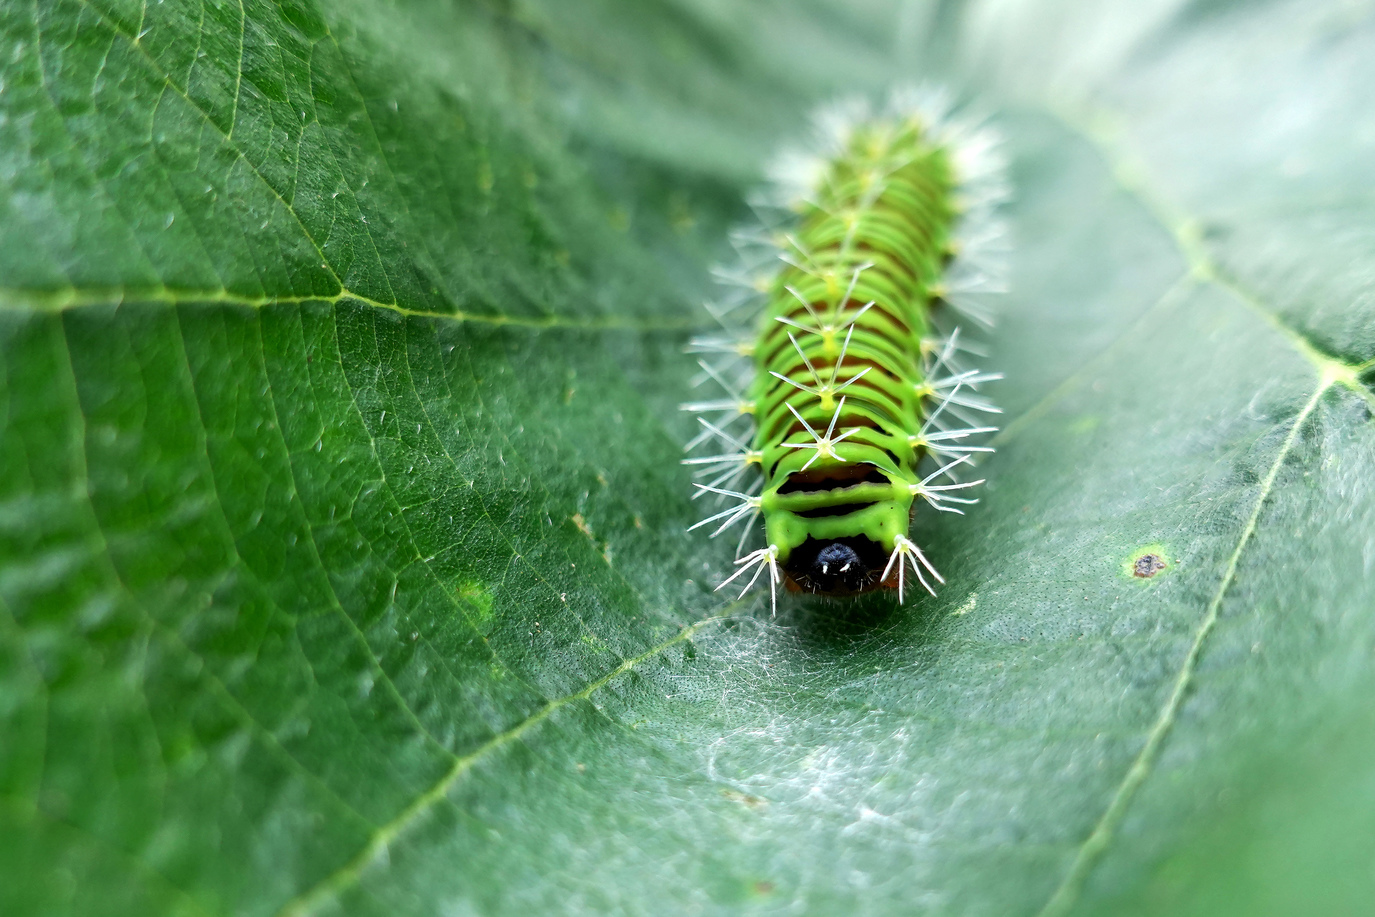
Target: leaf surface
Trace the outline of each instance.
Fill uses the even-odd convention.
[[[4,914],[964,914],[1258,912],[1325,893],[1333,913],[1368,900],[1369,877],[1327,849],[1362,830],[1347,807],[1370,795],[1363,708],[1375,642],[1371,261],[1372,25],[1347,4],[1155,4],[1096,12],[1079,3],[855,4],[756,2],[176,3],[55,0],[0,8],[0,873]],[[684,533],[697,514],[677,459],[692,427],[676,410],[697,368],[681,350],[767,156],[799,137],[815,100],[933,73],[996,106],[1013,163],[1014,290],[988,343],[1007,414],[983,502],[965,519],[919,517],[915,531],[949,581],[938,598],[895,606],[738,602],[711,592],[730,566],[729,547]],[[1129,573],[1147,551],[1167,564],[1149,580]],[[1282,850],[1304,867],[1278,876]]]

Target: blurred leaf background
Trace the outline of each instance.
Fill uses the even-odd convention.
[[[530,0],[143,3],[136,0],[20,0],[0,6],[0,876],[0,912],[7,914],[1365,914],[1375,888],[1375,741],[1369,701],[1375,645],[1374,225],[1375,17],[1369,2]],[[803,138],[818,101],[932,79],[995,113],[1013,165],[1014,290],[988,343],[1006,416],[984,501],[966,520],[919,518],[916,531],[950,581],[938,597],[907,605],[790,602],[779,614],[713,594],[730,549],[683,532],[696,516],[677,457],[692,428],[676,409],[696,368],[682,350],[769,156]],[[1144,549],[1164,552],[1170,566],[1149,581],[1122,572]]]

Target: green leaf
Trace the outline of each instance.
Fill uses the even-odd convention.
[[[1293,913],[1308,902],[1354,914],[1370,899],[1368,691],[1375,648],[1375,450],[1369,174],[1375,34],[1359,7],[1338,3],[968,3],[664,0],[141,4],[122,0],[23,0],[0,7],[0,876],[0,914],[834,914]],[[919,517],[915,532],[949,580],[939,597],[907,605],[790,602],[779,612],[715,595],[730,548],[684,532],[696,514],[678,458],[691,426],[677,411],[696,367],[681,350],[767,156],[801,137],[815,101],[932,74],[995,107],[1013,162],[1014,290],[988,343],[1007,415],[984,501],[965,519]],[[1150,579],[1130,575],[1142,552],[1167,563]]]

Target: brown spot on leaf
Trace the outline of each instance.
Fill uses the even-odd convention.
[[[1154,576],[1166,567],[1166,563],[1158,554],[1146,553],[1137,558],[1133,563],[1132,572],[1133,576],[1140,578],[1149,578]]]
[[[731,789],[724,789],[721,794],[726,798],[741,804],[751,809],[756,809],[767,806],[767,800],[753,795],[743,793],[739,791]]]

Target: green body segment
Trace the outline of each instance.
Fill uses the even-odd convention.
[[[919,438],[928,394],[921,356],[931,302],[940,295],[940,277],[951,250],[950,235],[956,214],[952,165],[946,152],[925,139],[916,121],[874,123],[853,133],[843,154],[831,162],[813,200],[804,206],[797,231],[784,243],[787,263],[772,289],[754,354],[757,367],[753,395],[756,422],[755,455],[765,473],[761,501],[768,543],[778,546],[780,564],[809,537],[820,540],[864,536],[892,552],[897,536],[906,535],[923,444]],[[833,438],[857,428],[830,449],[796,447],[822,438],[835,418]],[[813,437],[796,418],[789,405],[821,436]],[[806,392],[778,376],[808,387]]]

